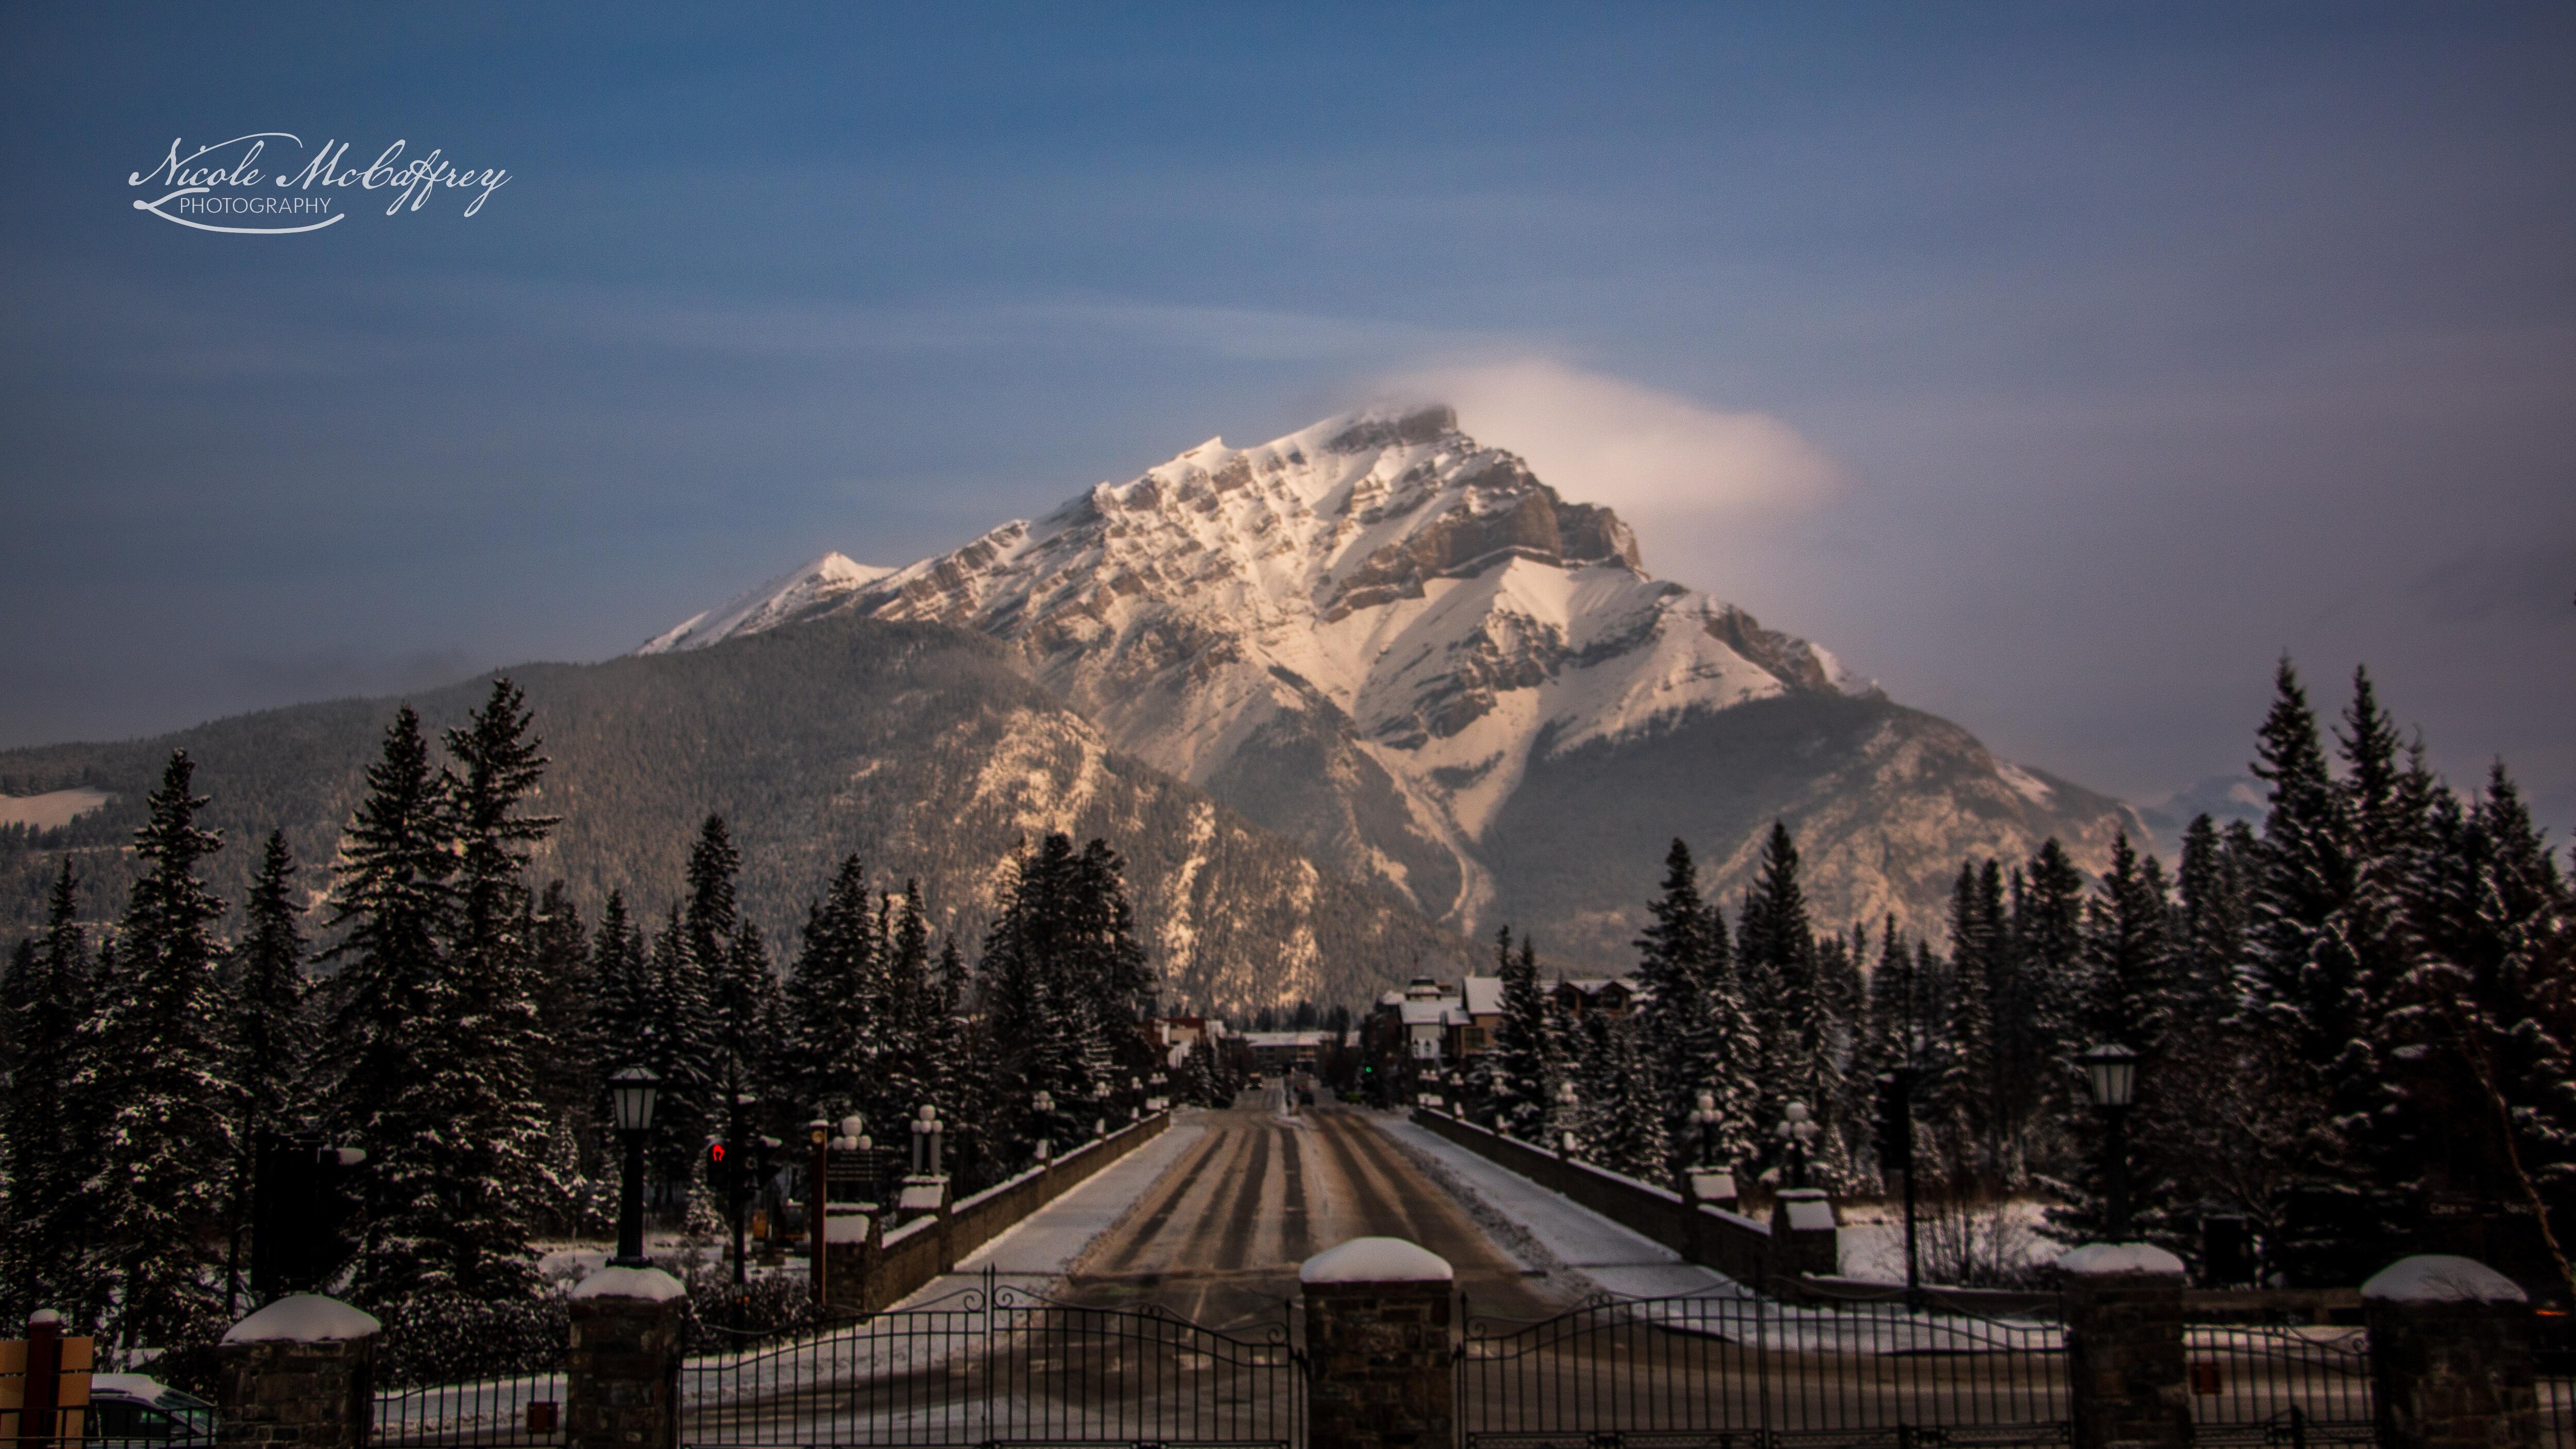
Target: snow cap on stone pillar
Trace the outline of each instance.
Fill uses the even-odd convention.
[[[2183,1261],[2166,1250],[2144,1243],[2093,1243],[2076,1248],[2058,1257],[2056,1266],[2065,1274],[2089,1276],[2140,1274],[2182,1276],[2186,1271]]]
[[[1299,1272],[1302,1285],[1361,1282],[1398,1282],[1453,1281],[1455,1271],[1445,1259],[1410,1241],[1394,1237],[1375,1236],[1354,1238],[1305,1261]]]
[[[2364,1300],[2408,1304],[2437,1303],[2520,1303],[2528,1300],[2524,1290],[2501,1273],[2473,1259],[2458,1255],[2412,1255],[2388,1266],[2365,1282],[2360,1291]]]
[[[657,1301],[685,1298],[688,1291],[679,1280],[661,1269],[608,1266],[595,1271],[581,1281],[570,1293],[573,1299],[621,1298]]]
[[[303,1293],[287,1295],[257,1310],[229,1328],[221,1340],[225,1344],[272,1342],[325,1342],[365,1338],[381,1331],[381,1322],[371,1314],[325,1295]]]

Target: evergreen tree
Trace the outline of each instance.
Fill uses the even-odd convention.
[[[654,1010],[654,984],[642,930],[631,921],[622,890],[611,890],[590,955],[596,984],[590,1017],[591,1036],[598,1045],[601,1094],[590,1098],[593,1117],[605,1113],[604,1079],[630,1066],[648,1066],[661,1058],[659,1021]]]
[[[220,837],[195,825],[196,814],[209,800],[192,792],[193,764],[183,751],[172,754],[134,845],[144,873],[134,884],[124,919],[117,975],[103,983],[98,1010],[85,1025],[89,1058],[71,1093],[97,1103],[106,1123],[80,1194],[94,1223],[93,1276],[113,1293],[112,1330],[122,1348],[207,1342],[223,1325],[219,1256],[205,1245],[223,1240],[244,1102],[221,1031],[224,1014],[217,990],[218,948],[209,927],[227,909],[197,875],[200,863],[221,846]]]
[[[1931,1091],[1932,1115],[1948,1171],[1954,1179],[1998,1186],[2006,1168],[1998,1132],[1997,1089],[2000,1076],[1992,1011],[1991,969],[2001,934],[2001,876],[1990,860],[1984,872],[1964,861],[1953,888],[1945,1022]]]
[[[707,971],[697,957],[678,902],[668,908],[663,929],[653,937],[648,963],[655,1031],[652,1042],[656,1055],[650,1065],[662,1082],[654,1126],[654,1152],[665,1202],[688,1189],[705,1139],[721,1130],[725,1080],[720,1073],[720,1028]]]
[[[873,1053],[885,1013],[874,935],[868,921],[869,889],[861,859],[854,854],[843,861],[821,902],[809,909],[802,946],[785,991],[800,1100],[815,1104],[828,1119],[856,1110],[874,1114],[889,1110],[873,1089]],[[890,1118],[877,1124],[881,1130],[893,1131]]]
[[[1809,1100],[1820,1061],[1825,1022],[1817,990],[1816,945],[1800,879],[1798,854],[1785,824],[1775,821],[1764,847],[1753,886],[1739,914],[1737,960],[1749,1014],[1764,1057],[1755,1079],[1761,1093],[1756,1119],[1764,1124],[1778,1120],[1790,1100]]]
[[[84,1327],[105,1297],[88,1276],[90,1220],[78,1201],[91,1116],[99,1105],[72,1094],[86,1064],[88,1045],[80,1030],[93,1011],[92,966],[85,933],[76,918],[76,883],[66,854],[47,899],[46,925],[41,937],[22,942],[0,991],[0,1014],[8,1049],[0,1084],[0,1215],[0,1321],[17,1323],[37,1308],[55,1307]]]
[[[334,1070],[324,1116],[341,1142],[366,1149],[364,1226],[352,1292],[361,1301],[397,1312],[467,1298],[503,1298],[523,1295],[535,1281],[518,1207],[503,1194],[526,1190],[524,1178],[499,1178],[477,1128],[492,1120],[491,1087],[480,1079],[488,1044],[469,1042],[458,1024],[478,1018],[485,1005],[468,997],[469,978],[449,958],[461,923],[455,877],[461,852],[451,778],[432,770],[417,715],[406,705],[388,729],[379,759],[367,772],[368,790],[344,835],[329,926],[348,931],[324,957],[343,963],[331,984],[332,1024],[327,1047]]]
[[[272,831],[246,901],[246,937],[233,954],[230,986],[235,1072],[243,1088],[243,1118],[237,1129],[229,1228],[227,1312],[237,1306],[243,1238],[251,1223],[257,1148],[262,1133],[291,1131],[305,1117],[303,1092],[313,1044],[305,1010],[304,943],[294,889],[296,869],[283,831]]]
[[[2174,1017],[2167,891],[2158,862],[2152,856],[2140,857],[2123,831],[2115,837],[2110,870],[2102,877],[2100,893],[2087,905],[2083,938],[2085,998],[2077,1024],[2086,1043],[2118,1043],[2151,1055],[2159,1049]]]
[[[2247,872],[2252,855],[2237,842],[2251,837],[2222,835],[2205,812],[2186,827],[2177,874],[2178,911],[2175,946],[2178,996],[2182,1012],[2192,1020],[2217,1020],[2232,1016],[2239,1005],[2247,944]]]
[[[1641,1017],[1645,1051],[1653,1058],[1663,1081],[1684,1085],[1698,1077],[1698,1061],[1706,1052],[1708,1033],[1708,910],[1699,890],[1696,870],[1686,843],[1677,837],[1671,843],[1661,892],[1648,906],[1650,922],[1633,944],[1639,952],[1638,979],[1646,999]],[[1688,1107],[1668,1102],[1661,1109],[1669,1127]]]
[[[1631,1014],[1602,1026],[1595,1087],[1602,1103],[1590,1141],[1595,1161],[1611,1170],[1657,1184],[1665,1179],[1672,1153],[1664,1124],[1665,1095],[1643,1017]]]
[[[2332,781],[2313,712],[2287,658],[2276,671],[2276,697],[2259,732],[2254,774],[2270,785],[2271,803],[2263,834],[2253,915],[2255,1006],[2315,1072],[2323,1073],[2362,1034],[2364,1009],[2359,964],[2334,926],[2353,896],[2355,873],[2344,797]]]
[[[533,908],[524,932],[530,943],[529,972],[538,1031],[548,1048],[535,1063],[534,1088],[550,1127],[550,1135],[578,1145],[589,1133],[606,1074],[601,1053],[612,1038],[602,1035],[600,1006],[606,987],[594,960],[582,915],[562,879],[550,881]],[[620,920],[620,945],[625,935],[623,900],[614,896]],[[549,1146],[549,1161],[561,1160],[566,1149],[559,1144]]]
[[[534,942],[533,894],[524,878],[531,850],[549,835],[559,818],[521,813],[523,803],[538,791],[546,763],[521,691],[508,678],[497,678],[484,705],[444,738],[455,767],[447,783],[456,853],[457,938],[445,962],[470,1013],[455,1023],[469,1108],[456,1122],[456,1154],[447,1169],[464,1173],[465,1220],[456,1225],[460,1260],[471,1265],[468,1294],[497,1299],[526,1292],[535,1282],[530,1248],[537,1212],[562,1198],[565,1186],[552,1180],[546,1163],[549,1123],[538,1087],[536,1061],[558,1050],[546,1036],[532,985]]]
[[[1491,1049],[1478,1058],[1476,1089],[1496,1130],[1528,1141],[1542,1137],[1553,1083],[1550,1079],[1550,1028],[1546,1004],[1539,990],[1534,953],[1515,960],[1510,926],[1498,927],[1496,947],[1497,969],[1502,985],[1502,1011]]]

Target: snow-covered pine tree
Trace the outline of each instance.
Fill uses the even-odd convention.
[[[2076,1024],[2084,1045],[2118,1042],[2149,1056],[2156,1054],[2173,1022],[2175,1008],[2168,892],[2159,861],[2135,851],[2123,830],[2115,838],[2110,868],[2102,877],[2098,893],[2086,906],[2082,939],[2084,996]]]
[[[591,1039],[597,1044],[598,1088],[589,1101],[593,1119],[602,1119],[607,1107],[604,1098],[606,1078],[627,1067],[648,1065],[660,1059],[660,1024],[653,1007],[655,993],[646,943],[640,927],[632,922],[622,890],[613,889],[602,910],[602,918],[590,951],[595,983],[590,1020]]]
[[[1634,1013],[1609,1023],[1602,1032],[1601,1078],[1602,1110],[1596,1115],[1591,1144],[1594,1160],[1611,1170],[1657,1184],[1667,1178],[1672,1154],[1663,1119],[1666,1095],[1644,1018]]]
[[[881,1059],[880,1079],[890,1102],[940,1106],[946,1117],[956,1104],[941,1102],[937,1068],[938,1039],[949,1027],[940,1017],[942,1003],[932,976],[927,927],[917,881],[908,879],[903,895],[891,898],[894,904],[882,949],[886,964],[888,1047]]]
[[[230,1003],[237,1058],[236,1074],[244,1090],[245,1117],[238,1135],[247,1144],[262,1130],[286,1130],[304,1116],[299,1099],[314,1045],[306,1010],[305,943],[300,927],[301,907],[292,852],[282,831],[271,832],[245,902],[246,933],[234,952],[235,999]]]
[[[1546,1003],[1539,990],[1534,953],[1516,958],[1511,949],[1510,927],[1499,927],[1497,942],[1497,968],[1502,980],[1502,1018],[1497,1026],[1492,1048],[1479,1059],[1485,1075],[1481,1090],[1497,1130],[1524,1140],[1536,1140],[1544,1134],[1550,1094],[1551,1030]]]
[[[2253,902],[2254,992],[2256,1009],[2321,1079],[2366,1026],[2359,962],[2336,928],[2354,894],[2356,870],[2349,843],[2353,834],[2346,797],[2331,778],[2313,710],[2286,656],[2276,669],[2276,695],[2259,732],[2253,773],[2271,787]]]
[[[582,917],[563,880],[551,880],[533,907],[525,931],[530,943],[529,973],[540,1033],[549,1046],[535,1064],[535,1087],[552,1132],[559,1126],[577,1146],[589,1137],[606,1074],[600,1057],[607,1039],[600,1034],[597,1009],[603,990]],[[561,1155],[550,1146],[550,1161]]]
[[[1705,1036],[1691,1081],[1674,1090],[1695,1110],[1699,1095],[1707,1094],[1719,1119],[1702,1140],[1695,1137],[1686,1145],[1710,1164],[1730,1169],[1753,1161],[1765,1130],[1760,1120],[1762,1043],[1749,1008],[1744,981],[1720,905],[1710,900],[1704,937],[1709,953],[1703,972]]]
[[[133,886],[122,926],[117,974],[101,983],[97,1011],[84,1026],[89,1057],[70,1094],[97,1102],[105,1123],[79,1194],[93,1223],[90,1273],[114,1294],[109,1329],[122,1349],[207,1342],[224,1326],[218,1243],[228,1212],[244,1097],[221,1028],[225,1014],[217,993],[218,947],[209,927],[227,908],[197,876],[198,864],[221,846],[219,836],[196,825],[196,814],[210,800],[192,793],[193,762],[175,751],[148,802],[149,819],[136,833],[135,852],[144,870]]]
[[[2082,978],[2081,938],[2086,878],[2052,836],[2013,879],[2003,939],[2013,987],[1997,1018],[1999,1131],[2018,1146],[2013,1155],[2015,1176],[2058,1155],[2065,1146],[2061,1128],[2069,1104],[2085,1095],[2074,1055],[2081,1049],[2074,1024]]]
[[[1686,843],[1676,836],[1667,855],[1665,876],[1659,895],[1648,904],[1649,923],[1633,943],[1639,954],[1638,978],[1646,998],[1639,1019],[1643,1050],[1653,1059],[1659,1081],[1677,1089],[1658,1109],[1668,1134],[1684,1126],[1692,1104],[1692,1089],[1708,1053],[1710,1032],[1707,972],[1712,954],[1709,940],[1710,912],[1699,888],[1696,869]]]
[[[0,1083],[0,1230],[0,1322],[19,1323],[36,1308],[55,1307],[82,1329],[92,1324],[106,1297],[89,1274],[91,1221],[81,1207],[79,1187],[100,1104],[72,1094],[92,1042],[80,1031],[94,1009],[93,970],[86,934],[76,918],[76,882],[66,854],[47,898],[46,926],[41,936],[21,943],[0,993],[8,1051]]]
[[[1990,859],[1984,872],[1964,861],[1953,888],[1946,998],[1947,1013],[1938,1060],[1931,1065],[1930,1114],[1945,1173],[1956,1186],[1998,1187],[2002,1169],[1996,1131],[1995,1098],[1999,1076],[1992,1011],[1991,970],[2001,930],[2000,874]]]
[[[559,818],[523,813],[524,803],[538,791],[546,763],[518,686],[502,676],[464,726],[444,734],[452,765],[447,781],[456,851],[457,936],[445,959],[468,1013],[452,1024],[465,1059],[461,1070],[472,1086],[468,1109],[455,1123],[460,1151],[450,1166],[473,1186],[460,1194],[466,1213],[455,1229],[456,1249],[469,1277],[459,1285],[466,1296],[491,1301],[522,1296],[537,1286],[531,1247],[539,1216],[564,1197],[566,1186],[552,1180],[547,1160],[548,1117],[538,1091],[536,1062],[557,1049],[546,1036],[533,989],[533,895],[524,878],[531,850],[551,833]]]
[[[2177,871],[2176,968],[2180,1009],[2188,1020],[2215,1021],[2232,1017],[2239,1008],[2247,942],[2250,855],[2236,844],[2251,841],[2250,834],[2222,834],[2208,814],[2202,812],[2185,829]]]
[[[797,1099],[830,1120],[855,1109],[874,1117],[883,1110],[869,1075],[886,1015],[875,941],[868,917],[870,893],[862,860],[855,854],[844,859],[821,901],[809,910],[802,946],[785,989]],[[871,1120],[878,1133],[893,1131],[890,1122]]]
[[[235,1057],[234,1071],[243,1088],[243,1118],[237,1129],[229,1223],[228,1308],[238,1296],[243,1240],[252,1222],[257,1144],[263,1131],[292,1131],[310,1114],[305,1094],[314,1040],[306,1007],[305,944],[300,927],[293,855],[282,830],[271,832],[245,902],[245,934],[230,961],[230,1037]]]
[[[1749,1013],[1762,1051],[1762,1065],[1754,1080],[1758,1089],[1757,1124],[1761,1129],[1779,1121],[1789,1101],[1806,1099],[1821,1055],[1827,1026],[1817,988],[1816,942],[1801,883],[1799,855],[1784,823],[1775,821],[1761,855],[1756,878],[1739,914],[1737,960]]]
[[[2445,791],[2427,814],[2427,848],[2408,905],[2424,952],[2412,977],[2400,988],[2397,1030],[2422,1049],[2401,1058],[2408,1072],[2392,1114],[2416,1145],[2415,1166],[2447,1194],[2528,1207],[2561,1276],[2576,1291],[2571,1244],[2559,1229],[2576,1209],[2576,902],[2515,787],[2498,763],[2483,797],[2466,809]]]
[[[654,1154],[659,1165],[664,1201],[684,1191],[706,1138],[722,1129],[719,1027],[709,974],[696,957],[678,901],[667,908],[664,926],[653,938],[648,970],[652,985],[652,1009],[657,1025],[653,1042],[657,1055],[650,1065],[662,1082],[654,1126]]]

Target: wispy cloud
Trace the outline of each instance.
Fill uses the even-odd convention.
[[[1634,520],[1677,523],[1753,517],[1806,509],[1835,496],[1844,478],[1837,463],[1783,420],[1764,413],[1728,411],[1612,376],[1581,371],[1549,358],[1527,358],[1427,369],[1391,380],[1384,389],[1393,396],[1448,402],[1459,410],[1461,426],[1481,441],[1516,452],[1566,498],[1610,506]]]

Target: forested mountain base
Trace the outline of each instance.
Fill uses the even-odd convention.
[[[515,669],[551,758],[542,804],[565,823],[531,861],[537,879],[563,878],[575,905],[595,918],[612,889],[628,889],[630,910],[658,913],[705,815],[724,816],[741,852],[741,914],[772,940],[788,940],[844,855],[859,853],[884,875],[920,881],[936,932],[973,940],[991,915],[1004,865],[1018,842],[1052,830],[1115,841],[1125,854],[1146,952],[1173,1000],[1242,1011],[1304,999],[1360,999],[1421,969],[1454,971],[1468,948],[1383,895],[1330,872],[1199,792],[1107,748],[1088,723],[1010,669],[995,643],[944,626],[841,618],[775,631],[697,652]],[[297,886],[317,900],[390,706],[344,700],[243,716],[140,742],[21,749],[0,756],[0,775],[25,791],[81,784],[114,793],[113,803],[64,829],[0,842],[0,882],[13,938],[38,927],[55,856],[68,849],[77,865],[80,920],[113,919],[137,870],[128,848],[152,783],[172,749],[187,749],[210,801],[204,823],[239,842],[282,829],[305,866]],[[478,680],[413,699],[431,733],[461,723],[488,687]],[[240,849],[209,861],[209,884],[237,900],[256,862]]]

